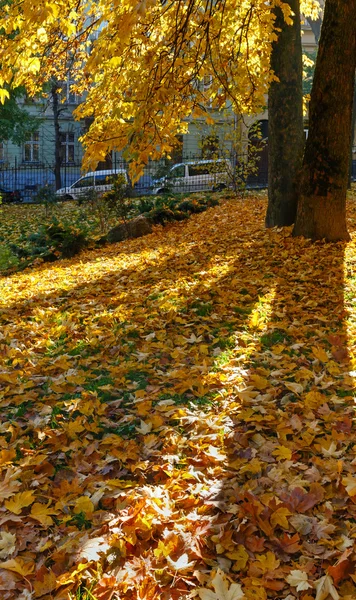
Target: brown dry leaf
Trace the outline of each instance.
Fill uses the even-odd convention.
[[[332,579],[329,575],[326,575],[315,581],[314,586],[316,590],[316,595],[315,600],[325,600],[329,598],[329,596],[333,600],[339,600],[340,597],[335,587],[334,587]]]

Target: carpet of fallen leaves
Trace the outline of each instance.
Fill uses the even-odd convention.
[[[331,599],[356,599],[356,428],[353,398],[356,373],[356,195],[349,202],[349,229],[354,240],[347,244],[312,243],[292,238],[290,229],[264,231],[265,198],[230,200],[187,221],[156,230],[149,236],[81,254],[78,258],[45,265],[0,279],[0,340],[0,596],[2,600],[64,600],[71,598],[90,600],[176,600],[196,597],[202,600]]]

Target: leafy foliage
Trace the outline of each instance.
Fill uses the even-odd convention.
[[[151,236],[81,253],[80,258],[44,265],[0,279],[1,365],[0,376],[0,498],[2,526],[0,537],[0,596],[6,600],[35,598],[59,600],[68,598],[178,600],[194,597],[204,600],[353,599],[356,595],[354,538],[356,489],[354,395],[355,363],[355,241],[330,245],[291,237],[290,230],[262,229],[266,200],[260,195],[241,202],[229,200],[182,223],[172,223],[167,229],[157,226]],[[349,226],[352,231],[356,223],[355,194],[349,201]]]
[[[6,34],[0,41],[0,58],[3,82],[16,86],[25,84],[30,93],[35,93],[53,76],[63,80],[67,77],[69,55],[75,84],[72,89],[80,94],[86,93],[84,101],[77,111],[77,117],[93,121],[83,139],[87,148],[86,167],[104,158],[113,150],[126,150],[132,159],[131,168],[138,177],[143,171],[143,167],[149,160],[170,154],[176,143],[176,136],[187,131],[189,117],[212,121],[211,110],[218,111],[232,105],[236,114],[257,112],[265,103],[264,96],[273,77],[269,63],[272,43],[276,39],[273,8],[280,5],[287,23],[292,20],[291,8],[287,2],[256,0],[252,3],[247,0],[223,0],[219,2],[198,0],[167,3],[154,0],[115,0],[111,1],[65,0],[48,1],[44,10],[36,10],[31,0],[0,7],[0,25]],[[303,0],[302,7],[304,14],[319,13],[317,0]],[[211,85],[205,87],[204,78],[211,78]],[[6,97],[6,88],[0,90],[0,98]],[[13,60],[20,55],[21,62]]]
[[[19,106],[18,101],[18,97],[22,92],[14,94],[13,91],[10,97],[5,100],[4,104],[0,104],[0,138],[2,141],[9,140],[16,144],[20,144],[24,142],[28,136],[28,135],[37,130],[41,122],[39,118],[28,113],[26,109]]]
[[[169,195],[152,199],[147,198],[140,200],[139,211],[147,217],[151,219],[155,224],[164,224],[171,221],[182,221],[189,217],[189,215],[203,212],[210,207],[217,206],[219,202],[217,195],[210,196],[205,194],[194,194],[190,196],[184,195]]]
[[[5,271],[17,265],[19,261],[18,260],[18,259],[12,250],[8,247],[4,245],[0,245],[0,271]]]

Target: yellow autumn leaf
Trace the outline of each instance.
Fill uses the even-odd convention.
[[[317,347],[313,346],[312,349],[313,356],[320,361],[324,363],[328,362],[329,358],[326,352],[321,347]]]
[[[342,483],[346,489],[347,492],[349,496],[354,497],[352,496],[356,496],[356,477],[355,477],[351,475],[347,475],[347,476],[342,478]]]
[[[266,389],[268,386],[268,380],[265,378],[258,375],[253,374],[250,378],[255,388],[261,391]]]
[[[53,524],[53,520],[50,515],[54,515],[58,514],[58,512],[50,508],[49,509],[50,501],[47,505],[39,503],[33,504],[31,508],[31,514],[30,512],[31,517],[35,519],[45,526],[50,526]]]
[[[326,396],[324,395],[320,392],[316,390],[311,390],[313,391],[308,392],[305,397],[303,401],[306,407],[311,409],[314,410],[325,403],[327,400]]]
[[[1,104],[4,104],[5,100],[10,98],[10,94],[9,94],[8,90],[1,88],[0,91],[0,100]]]
[[[260,316],[258,312],[259,311],[255,311],[250,318],[249,323],[250,327],[255,328],[256,328],[259,326],[260,322]]]
[[[0,563],[0,568],[14,572],[22,576],[22,577],[26,577],[35,571],[35,563],[32,561],[26,561],[20,557],[16,557],[18,558],[11,559],[7,561]]]
[[[16,494],[10,499],[5,502],[5,507],[9,510],[15,514],[19,515],[21,513],[22,509],[27,507],[31,505],[35,500],[35,496],[33,491],[28,490],[24,492],[20,492]]]
[[[78,498],[77,499],[75,503],[74,511],[75,512],[73,513],[78,514],[82,512],[87,516],[88,514],[89,516],[94,512],[94,508],[95,508],[93,503],[88,496],[82,496]]]
[[[234,561],[233,568],[232,566],[233,571],[237,571],[242,570],[245,568],[250,557],[244,546],[240,544],[231,552],[226,553],[226,556],[230,559]]]
[[[294,393],[300,395],[298,394],[302,394],[304,388],[303,387],[300,383],[291,382],[287,381],[284,381],[284,385],[287,386],[285,387]]]
[[[174,540],[168,540],[167,542],[165,541],[159,540],[157,548],[154,551],[154,555],[158,558],[162,556],[165,557],[169,556],[175,549],[177,545],[177,539],[172,539]]]
[[[284,529],[288,529],[289,527],[289,523],[287,519],[288,516],[291,516],[292,513],[286,508],[284,507],[280,507],[282,508],[279,508],[272,514],[270,518],[270,522],[273,527],[275,527],[278,525]]]
[[[240,467],[239,472],[242,473],[248,473],[255,474],[260,473],[262,468],[262,464],[260,460],[256,458],[253,458],[253,459],[244,465]]]
[[[41,27],[37,29],[37,36],[38,40],[42,43],[46,43],[48,39],[48,36],[46,31],[44,27]]]
[[[277,457],[278,459],[283,460],[290,460],[292,457],[292,452],[288,447],[282,446],[278,446],[272,453],[272,455]]]
[[[258,562],[258,565],[264,574],[265,573],[269,571],[272,571],[276,569],[280,566],[280,562],[276,557],[274,553],[270,551],[266,552],[268,553],[262,555],[258,555],[256,558],[256,562]]]

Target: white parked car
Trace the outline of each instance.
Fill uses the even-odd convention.
[[[70,186],[56,190],[56,195],[63,199],[72,199],[76,200],[80,198],[93,190],[100,194],[102,194],[112,189],[115,180],[120,174],[124,177],[129,189],[129,179],[127,173],[124,169],[118,169],[116,170],[103,170],[94,172],[90,172],[80,178]]]
[[[227,159],[219,159],[215,160],[202,160],[176,164],[170,170],[167,176],[163,177],[155,182],[152,193],[159,194],[171,192],[176,193],[187,193],[204,191],[208,190],[215,191],[221,190],[231,185],[233,172],[231,162]]]

